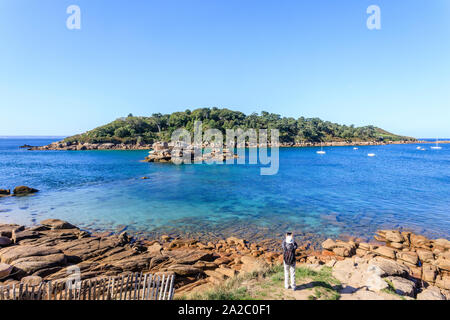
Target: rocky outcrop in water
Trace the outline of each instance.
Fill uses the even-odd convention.
[[[19,186],[15,187],[12,194],[11,195],[10,189],[0,189],[0,199],[1,197],[18,196],[24,196],[32,194],[39,192],[39,190],[26,186]]]
[[[152,149],[144,161],[149,162],[159,162],[190,163],[208,161],[225,161],[228,159],[233,159],[238,157],[234,154],[229,150],[230,149],[217,147],[212,144],[204,144],[198,148],[204,152],[200,154],[196,153],[195,149],[193,145],[189,145],[177,143],[156,142],[152,145]]]
[[[43,151],[48,150],[71,151],[102,150],[144,150],[155,149],[155,144],[160,145],[169,144],[166,142],[156,142],[153,144],[148,144],[138,143],[134,144],[128,143],[114,143],[110,142],[102,143],[74,142],[69,142],[59,141],[43,146],[39,146],[23,145],[18,148],[24,148],[30,150],[39,150]],[[308,142],[308,141],[293,143],[295,142],[281,142],[276,145],[267,144],[270,146],[287,147],[309,147],[332,146],[371,146],[393,144],[431,143],[427,141],[405,140],[401,140],[399,141],[340,141],[318,142]],[[259,146],[257,144],[252,145],[247,142],[236,146],[239,148],[254,148]],[[440,141],[440,143],[449,143],[449,141]],[[268,147],[264,145],[260,147]]]
[[[39,192],[39,190],[26,186],[17,186],[19,187],[15,187],[13,191],[13,194],[17,196],[22,195],[26,195],[35,193]]]
[[[26,148],[29,150],[48,150],[71,151],[99,150],[147,150],[151,148],[151,145],[147,144],[136,144],[114,143],[98,143],[66,142],[60,141],[56,142],[43,146],[23,146],[20,148]]]

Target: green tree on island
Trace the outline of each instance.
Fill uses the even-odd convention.
[[[148,117],[137,117],[130,113],[127,117],[120,118],[110,123],[81,134],[66,138],[64,142],[99,143],[125,143],[129,144],[142,143],[152,143],[156,141],[168,141],[173,131],[179,128],[184,128],[193,133],[194,121],[202,121],[204,130],[211,128],[218,129],[225,135],[227,129],[278,129],[280,133],[280,142],[287,143],[342,141],[354,142],[363,141],[387,141],[412,140],[413,138],[396,135],[374,126],[357,127],[338,124],[316,118],[307,118],[301,117],[297,119],[290,117],[281,117],[280,115],[264,111],[260,114],[254,113],[247,115],[241,112],[213,107],[214,108],[199,108],[192,111],[188,109],[184,111],[167,114],[155,113]]]

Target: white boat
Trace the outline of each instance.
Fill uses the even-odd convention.
[[[423,148],[419,146],[415,149],[420,150]]]
[[[373,157],[376,155],[373,153],[369,153],[368,155],[369,157]]]
[[[356,147],[354,147],[353,150],[358,150],[358,148]]]
[[[323,151],[323,147],[321,144],[321,150],[316,152],[318,154],[327,154],[325,153],[327,152]]]
[[[438,139],[436,139],[436,145],[431,147],[431,149],[433,149],[438,150],[443,148],[441,147],[440,147],[438,143]]]

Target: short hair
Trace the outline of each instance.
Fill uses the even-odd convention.
[[[292,234],[292,232],[286,232],[286,236],[291,236]]]

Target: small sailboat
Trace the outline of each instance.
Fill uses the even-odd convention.
[[[438,150],[443,148],[441,147],[440,147],[438,143],[438,139],[436,139],[436,145],[431,147],[431,149],[433,149]]]
[[[316,152],[318,154],[327,154],[325,153],[327,152],[323,151],[323,147],[321,144],[321,150]]]
[[[375,155],[375,153],[369,153],[368,156],[370,157],[374,157]]]

